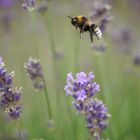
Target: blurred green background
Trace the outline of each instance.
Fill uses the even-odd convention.
[[[15,71],[14,84],[15,86],[22,87],[23,110],[20,120],[21,128],[21,132],[25,140],[53,140],[88,140],[88,134],[83,116],[76,115],[76,111],[72,105],[72,98],[65,96],[64,87],[66,83],[66,76],[68,72],[72,72],[75,76],[75,72],[83,71],[88,72],[93,71],[96,77],[95,79],[101,86],[101,92],[95,96],[103,100],[107,107],[111,116],[108,127],[103,133],[103,138],[108,138],[111,140],[140,140],[140,94],[140,45],[139,39],[140,31],[139,25],[140,23],[139,15],[140,11],[140,0],[113,0],[109,2],[112,7],[111,12],[114,18],[107,26],[106,32],[103,35],[103,39],[99,42],[96,38],[94,42],[96,44],[104,42],[106,45],[105,51],[100,52],[92,48],[89,37],[86,32],[81,40],[78,33],[77,35],[75,29],[70,23],[70,20],[66,17],[67,15],[72,16],[83,15],[88,16],[90,11],[93,9],[92,4],[93,0],[51,0],[47,1],[47,10],[43,12],[27,12],[21,8],[22,1],[11,0],[13,4],[7,7],[0,6],[0,54],[3,58],[8,72]],[[47,120],[48,116],[46,104],[43,92],[35,91],[30,80],[27,76],[23,66],[30,56],[41,59],[43,70],[45,76],[49,99],[53,116],[54,126],[54,130],[48,130],[47,125]],[[5,116],[2,108],[0,111],[0,140],[14,140],[18,139],[18,129],[16,123],[8,120]],[[128,39],[123,39],[123,29],[127,30]],[[38,6],[41,2],[41,0],[36,0]]]

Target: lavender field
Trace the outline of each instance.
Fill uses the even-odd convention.
[[[140,140],[140,72],[140,20],[139,16],[140,10],[140,0],[0,0],[0,140]],[[81,19],[81,15],[89,19],[86,23],[89,27],[89,31],[81,33],[82,37],[79,36]],[[80,23],[71,23],[74,17]],[[94,29],[90,27],[94,24]],[[76,25],[78,29],[75,29]]]

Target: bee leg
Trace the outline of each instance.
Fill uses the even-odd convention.
[[[82,38],[83,31],[81,29],[79,34],[80,36],[80,38]]]
[[[93,42],[93,33],[91,28],[89,31],[90,35],[91,43]]]
[[[80,31],[80,38],[82,38],[83,31],[85,30],[86,24],[85,24]]]

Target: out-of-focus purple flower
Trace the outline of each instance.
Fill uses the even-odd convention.
[[[19,116],[21,112],[21,106],[20,102],[21,98],[21,88],[15,88],[15,90],[13,90],[12,85],[13,73],[9,74],[8,75],[6,68],[5,70],[4,63],[2,57],[0,57],[0,106],[4,107],[6,109],[6,113],[8,113],[8,114],[11,119],[15,119],[19,118]]]
[[[48,2],[44,1],[37,6],[37,11],[41,13],[48,11],[47,10],[47,3]]]
[[[43,89],[44,88],[44,84],[43,77],[42,68],[40,62],[40,60],[34,59],[30,57],[28,61],[24,66],[26,70],[26,71],[33,83],[34,88],[38,89],[39,90]]]
[[[102,101],[95,99],[93,100],[91,100],[85,104],[85,116],[87,124],[87,128],[91,129],[89,130],[91,131],[95,131],[95,130],[100,132],[104,130],[106,127],[108,123],[108,121],[107,120],[110,115],[109,116],[108,111],[105,105]]]
[[[107,15],[111,8],[111,6],[110,5],[106,3],[107,4],[100,2],[102,1],[95,1],[94,4],[93,10],[90,15],[91,15],[91,19],[94,20],[94,21]]]
[[[99,27],[103,33],[104,31],[105,33],[106,27],[106,25],[114,18],[111,16],[107,16],[103,17],[100,21],[100,23]]]
[[[133,58],[133,63],[138,66],[140,66],[140,53],[138,54],[136,54]]]
[[[22,8],[28,11],[33,11],[35,7],[36,0],[24,0],[23,5],[22,3]]]
[[[124,53],[129,55],[133,53],[132,52],[135,46],[133,47],[132,47],[135,42],[134,43],[135,39],[135,35],[134,35],[132,30],[128,25],[124,26],[123,25],[115,28],[117,29],[115,31],[113,28],[114,31],[110,33],[110,35],[112,38],[112,43],[116,44],[116,47],[113,48],[115,52]]]
[[[8,115],[11,119],[18,119],[20,116],[22,108],[22,105],[20,104],[16,104],[15,106],[11,106],[6,109],[6,111]]]
[[[100,1],[95,1],[93,9],[91,13],[90,12],[90,16],[91,20],[99,24],[99,27],[103,33],[106,29],[106,27],[107,23],[108,23],[114,18],[111,16],[110,9],[111,11],[111,6],[107,3],[108,2],[104,3]]]
[[[0,8],[8,8],[12,6],[13,6],[14,2],[13,0],[0,0]]]
[[[113,31],[112,37],[115,42],[120,43],[128,43],[132,41],[132,32],[130,28],[128,27],[123,27],[119,29],[114,32]]]
[[[72,73],[69,73],[67,76],[67,84],[64,88],[65,92],[66,90],[66,95],[70,95],[74,97],[76,100],[84,102],[82,101],[84,101],[88,98],[92,97],[95,93],[100,91],[100,86],[95,82],[92,83],[92,81],[94,78],[95,77],[93,73],[91,72],[87,74],[85,72],[81,72],[76,74],[76,79],[73,78]]]
[[[96,50],[98,52],[103,53],[105,51],[106,47],[106,45],[104,44],[97,44],[99,45],[95,44],[92,46],[92,49]]]
[[[0,67],[3,67],[4,65],[3,59],[4,58],[0,57]]]
[[[15,16],[14,13],[10,12],[5,12],[0,15],[0,19],[2,23],[3,27],[5,30],[6,31],[8,31],[6,32],[10,31],[11,27],[11,23]]]

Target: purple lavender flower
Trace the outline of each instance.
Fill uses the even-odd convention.
[[[86,103],[84,107],[85,107],[85,116],[87,124],[87,128],[88,128],[92,131],[96,130],[96,131],[98,130],[99,132],[104,130],[106,127],[108,123],[108,121],[107,120],[110,115],[109,116],[108,111],[105,105],[102,101],[96,99],[92,100],[92,98],[90,101]]]
[[[16,104],[15,106],[11,106],[6,109],[6,112],[10,118],[14,119],[18,119],[20,116],[22,108],[22,105],[20,104]]]
[[[113,40],[117,43],[129,43],[133,40],[132,33],[131,29],[128,27],[120,27],[122,28],[118,28],[114,33],[113,31],[112,36]]]
[[[13,73],[9,74],[8,75],[6,68],[5,70],[4,63],[2,57],[0,57],[0,106],[4,107],[9,116],[13,119],[15,119],[19,118],[19,117],[21,110],[21,105],[18,104],[20,104],[21,96],[21,88],[15,88],[15,90],[13,90],[12,85]]]
[[[86,100],[88,98],[92,97],[95,93],[100,91],[100,89],[99,85],[95,82],[92,83],[92,81],[94,78],[95,77],[93,73],[91,72],[87,74],[83,72],[78,73],[76,75],[76,79],[73,78],[72,73],[69,73],[67,76],[67,84],[64,89],[66,91],[66,95],[70,95],[74,97],[77,101],[82,101],[82,102]]]
[[[73,105],[76,109],[78,113],[81,113],[83,111],[84,107],[83,103],[82,102],[78,102],[74,101],[72,103]]]
[[[28,11],[33,11],[35,7],[35,0],[24,0],[23,5],[22,3],[22,8]]]
[[[11,88],[12,84],[12,79],[14,75],[14,74],[12,71],[10,74],[6,72],[8,71],[5,69],[3,60],[0,56],[0,92],[2,92],[10,88]]]
[[[104,32],[105,32],[107,24],[113,19],[113,17],[108,15],[104,16],[100,21],[100,25],[99,27],[103,33]]]
[[[95,44],[91,47],[98,52],[102,53],[103,52],[104,52],[106,48],[106,44]]]
[[[79,102],[75,102],[74,100],[73,104],[75,107],[77,111],[77,112],[84,115],[86,121],[87,127],[89,130],[91,134],[91,135],[100,134],[101,134],[102,131],[107,127],[108,123],[108,119],[110,116],[110,114],[108,114],[108,110],[105,105],[104,105],[102,101],[95,99],[89,98],[86,102],[83,103]]]
[[[11,23],[15,16],[14,13],[10,12],[5,12],[0,15],[0,19],[2,23],[3,27],[5,30],[5,31],[9,32],[11,28]]]
[[[28,61],[24,66],[26,70],[26,71],[33,83],[33,85],[36,89],[40,90],[44,88],[43,74],[42,71],[41,65],[39,60],[35,59],[34,59],[30,57]]]
[[[70,95],[74,97],[76,100],[72,102],[73,105],[77,111],[79,113],[83,115],[87,124],[87,129],[88,127],[91,136],[98,140],[100,139],[100,135],[103,130],[107,127],[108,121],[108,117],[110,116],[106,107],[103,103],[102,101],[95,99],[93,100],[92,98],[94,94],[100,90],[99,86],[96,82],[92,82],[95,76],[94,75],[92,72],[86,74],[85,72],[80,72],[76,74],[76,79],[73,78],[72,73],[68,73],[67,78],[67,84],[64,89],[66,91],[66,95]]]
[[[110,12],[111,6],[107,3],[103,3],[100,1],[95,1],[94,3],[94,7],[92,12],[91,13],[91,17],[94,21],[95,20],[104,16],[107,14],[108,14],[109,10]]]
[[[10,104],[14,104],[20,101],[21,97],[21,89],[17,89],[17,87],[15,90],[9,89],[7,91],[3,91],[2,96],[0,99],[0,105],[3,106],[7,106],[5,107],[12,105]]]
[[[113,18],[110,13],[111,7],[107,2],[105,3],[104,3],[100,1],[95,1],[93,10],[92,11],[90,14],[90,18],[95,22],[97,22],[99,25],[99,27],[103,33],[106,29],[107,22],[108,24]]]
[[[134,55],[133,59],[133,63],[138,66],[140,66],[140,51],[139,53]]]
[[[46,12],[47,8],[47,3],[48,2],[44,1],[37,6],[37,11],[41,13]]]
[[[0,0],[0,8],[8,8],[12,6],[14,2],[13,0]]]

